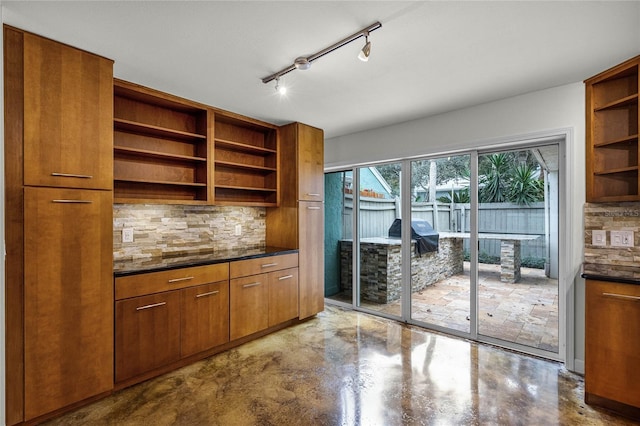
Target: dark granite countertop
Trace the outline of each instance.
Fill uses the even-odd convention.
[[[586,279],[603,281],[616,283],[620,283],[636,285],[640,285],[640,279],[636,279],[626,278],[615,276],[605,276],[587,273],[581,273],[581,277]]]
[[[116,277],[145,273],[176,269],[187,267],[207,265],[232,261],[263,257],[273,256],[282,254],[297,253],[298,249],[293,249],[273,247],[261,247],[257,248],[247,248],[203,253],[166,255],[162,257],[145,258],[121,260],[115,261],[113,269]]]

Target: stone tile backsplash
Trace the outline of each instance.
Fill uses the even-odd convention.
[[[587,203],[584,207],[584,240],[585,244],[584,257],[584,272],[590,274],[632,279],[640,279],[640,202],[626,202],[624,203]],[[612,247],[611,242],[611,231],[624,231],[622,230],[633,231],[634,235],[633,247]],[[592,244],[593,230],[606,230],[606,245],[602,246]]]
[[[149,257],[174,256],[185,254],[205,253],[243,247],[250,248],[265,246],[266,224],[266,209],[261,207],[165,205],[129,204],[115,204],[113,214],[114,229],[113,240],[115,261]],[[122,243],[122,228],[133,228],[134,243]],[[235,236],[236,225],[241,225],[241,236]]]

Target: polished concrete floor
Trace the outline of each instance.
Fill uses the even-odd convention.
[[[118,392],[98,402],[51,421],[51,425],[599,425],[630,425],[635,423],[583,404],[583,379],[563,369],[561,364],[517,354],[492,347],[434,333],[370,315],[329,306],[316,318],[157,378]]]

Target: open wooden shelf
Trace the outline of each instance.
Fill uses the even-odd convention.
[[[144,157],[167,159],[183,161],[194,162],[206,162],[207,158],[203,157],[199,157],[183,155],[171,154],[167,153],[148,150],[125,147],[118,146],[114,146],[114,152],[117,156],[118,154],[139,156]]]
[[[243,143],[235,142],[217,138],[213,139],[217,148],[222,149],[227,149],[233,151],[250,153],[251,154],[268,156],[269,155],[278,153],[275,149],[271,149],[262,147],[255,146]]]
[[[235,169],[243,170],[251,172],[262,173],[270,173],[278,171],[275,167],[266,167],[249,165],[241,163],[228,162],[224,161],[215,161],[215,167],[225,167]]]
[[[640,164],[638,135],[639,131],[638,98],[640,55],[593,77],[585,81],[586,95],[587,149],[586,167],[587,171],[587,202],[640,201],[638,164]]]

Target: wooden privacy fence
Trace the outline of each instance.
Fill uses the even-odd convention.
[[[539,239],[522,242],[522,257],[546,258],[545,217],[544,203],[540,202],[525,206],[509,203],[483,203],[479,204],[478,223],[480,233],[518,234],[537,235]],[[452,204],[436,202],[432,203],[412,202],[411,217],[427,220],[438,232],[470,232],[470,204],[456,203]],[[382,237],[387,236],[389,228],[395,219],[400,216],[400,200],[363,197],[360,200],[360,238]],[[345,194],[343,214],[343,238],[352,238],[353,199],[351,194]],[[480,239],[479,244],[479,252],[500,257],[500,241]],[[469,250],[468,239],[465,243],[465,250]]]

